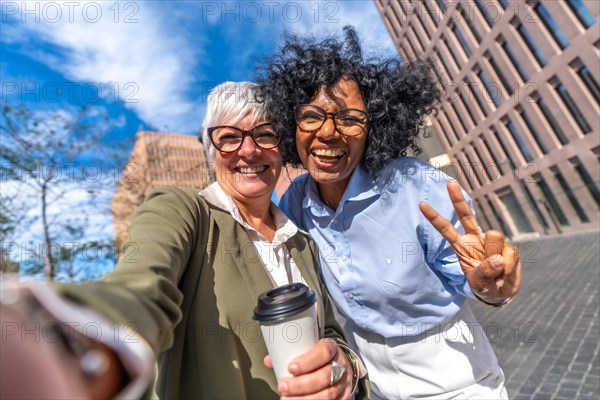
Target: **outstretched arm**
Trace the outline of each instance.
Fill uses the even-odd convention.
[[[451,222],[436,212],[430,205],[423,201],[418,205],[422,213],[449,243],[458,257],[461,268],[471,288],[477,297],[484,302],[493,305],[499,304],[517,294],[520,288],[521,278],[521,272],[518,247],[504,241],[505,237],[500,231],[492,230],[485,232],[481,231],[473,214],[461,191],[459,184],[455,181],[450,181],[447,186],[450,197],[457,215],[465,231],[464,236],[453,226]]]

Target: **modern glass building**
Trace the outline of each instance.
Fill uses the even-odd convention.
[[[600,225],[599,211],[600,153],[600,2],[596,0],[527,1],[519,0],[374,0],[404,62],[427,55],[435,65],[434,77],[445,90],[444,100],[436,115],[431,116],[432,127],[442,144],[451,164],[438,166],[457,178],[472,197],[482,226],[502,228],[509,237],[517,238],[529,235],[544,235],[596,228]]]
[[[121,172],[119,182],[111,206],[117,247],[121,252],[121,245],[128,241],[128,229],[135,210],[144,200],[149,191],[157,187],[165,185],[174,185],[202,189],[211,183],[206,161],[204,147],[195,136],[143,131],[139,131],[137,135],[136,141],[129,159]]]

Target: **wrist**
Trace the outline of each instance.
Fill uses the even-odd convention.
[[[482,298],[482,296],[474,291],[473,292],[473,293],[477,300],[482,303],[490,307],[500,308],[505,306],[509,304],[514,298],[514,296],[512,296],[499,300],[496,299],[492,300]]]
[[[358,387],[359,377],[359,367],[354,353],[350,349],[343,345],[339,345],[350,365],[351,369],[351,388],[350,399],[356,392]]]

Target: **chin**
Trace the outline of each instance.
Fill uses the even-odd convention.
[[[239,192],[250,198],[263,196],[266,195],[270,195],[274,191],[275,187],[264,185],[254,185],[241,188]]]
[[[319,183],[334,183],[339,180],[339,174],[334,171],[327,171],[313,166],[309,171],[309,173],[314,180]]]

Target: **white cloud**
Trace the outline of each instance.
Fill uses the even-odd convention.
[[[113,171],[103,170],[92,178],[98,179],[98,186],[107,188],[96,190],[96,198],[84,187],[78,182],[69,179],[71,173],[67,165],[63,167],[57,180],[47,194],[47,217],[55,224],[69,220],[87,220],[85,241],[112,237],[113,224],[106,216],[112,194],[110,187],[113,181],[110,173]],[[18,242],[38,241],[43,239],[43,228],[40,215],[41,205],[41,190],[34,182],[35,178],[30,177],[23,174],[21,180],[10,180],[2,183],[2,193],[9,199],[19,197],[19,220],[24,219],[26,223],[17,227],[15,235]],[[65,232],[52,231],[52,235],[56,236],[57,240],[66,240]],[[57,225],[49,227],[53,229]]]
[[[236,61],[224,66],[233,79],[248,79],[250,69],[255,66],[256,57],[267,56],[274,51],[277,45],[281,44],[281,35],[285,31],[303,36],[312,35],[318,38],[333,36],[341,36],[344,25],[353,25],[362,41],[365,56],[373,55],[387,57],[398,55],[380,14],[373,1],[361,0],[336,1],[312,0],[285,0],[287,1],[267,2],[252,1],[242,2],[210,2],[201,10],[197,10],[213,29],[220,29],[223,33],[222,41],[230,45],[223,51],[230,51],[225,57]],[[243,64],[244,68],[238,68],[238,64]]]
[[[395,49],[375,4],[365,0],[331,1],[295,1],[274,2],[252,1],[248,2],[214,1],[171,2],[161,1],[133,2],[10,2],[11,7],[22,7],[18,12],[11,9],[1,35],[2,42],[21,45],[20,50],[75,82],[91,82],[102,88],[102,95],[111,100],[118,98],[144,121],[160,130],[185,133],[196,133],[200,127],[205,91],[198,93],[198,83],[214,79],[202,73],[214,67],[214,61],[203,50],[207,44],[224,43],[219,49],[232,61],[222,66],[226,76],[217,79],[245,79],[250,76],[254,56],[268,54],[270,46],[279,42],[281,32],[285,29],[302,35],[311,34],[322,36],[341,33],[341,28],[348,23],[354,25],[363,41],[363,48],[367,54],[372,51],[395,54]],[[35,22],[35,15],[24,14],[24,8],[37,11],[39,22]],[[49,45],[39,47],[40,40]]]
[[[339,35],[345,25],[353,25],[363,43],[363,51],[373,51],[385,55],[397,55],[394,45],[378,10],[373,1],[355,0],[348,0],[344,1],[332,1],[290,2],[303,6],[303,17],[300,21],[286,24],[286,28],[295,33],[303,35],[312,34],[318,37],[329,35]]]
[[[38,2],[39,22],[29,17],[24,23],[17,18],[2,35],[2,41],[14,42],[20,38],[20,42],[26,44],[34,39],[41,40],[58,49],[59,56],[48,45],[41,48],[24,48],[27,54],[43,62],[69,79],[78,82],[92,82],[103,87],[102,95],[112,100],[121,100],[143,120],[160,129],[187,133],[197,131],[199,124],[197,106],[186,93],[193,76],[199,74],[194,68],[194,61],[200,53],[202,36],[197,37],[193,47],[181,37],[176,35],[167,15],[153,6],[154,2],[52,2],[60,7],[61,17],[57,18],[57,10],[49,8],[44,12],[44,6]]]

